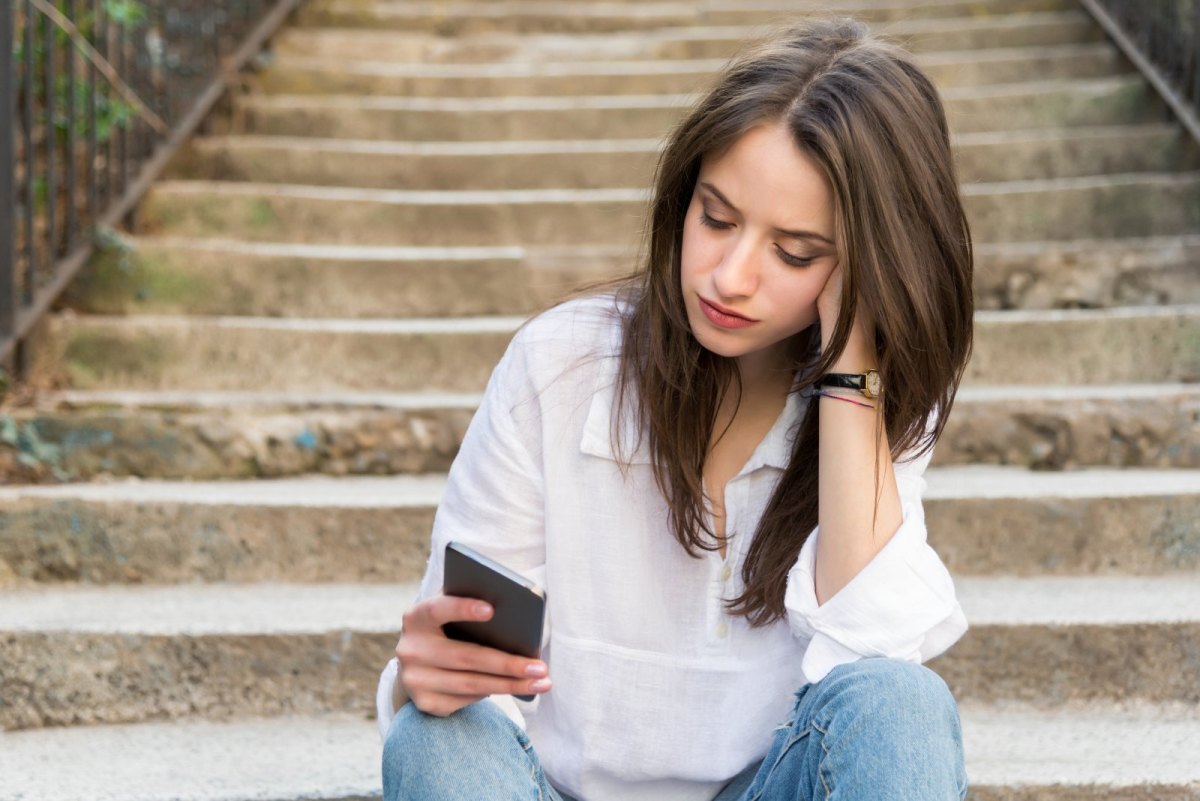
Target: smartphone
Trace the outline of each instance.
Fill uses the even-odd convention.
[[[445,548],[443,595],[484,600],[493,607],[493,616],[485,621],[455,621],[442,625],[447,638],[479,644],[529,658],[540,658],[547,592],[529,579],[461,543],[450,541]],[[522,701],[532,701],[536,695],[514,695]]]

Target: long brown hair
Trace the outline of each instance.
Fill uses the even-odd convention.
[[[839,321],[826,352],[821,355],[819,323],[798,334],[793,350],[797,380],[794,391],[803,391],[832,367],[847,341],[859,296],[872,316],[883,385],[883,416],[893,459],[912,449],[916,456],[927,452],[942,433],[970,353],[973,327],[972,243],[956,180],[944,108],[933,84],[902,48],[872,36],[865,25],[847,18],[781,26],[731,60],[710,90],[673,129],[658,159],[638,272],[605,284],[627,302],[612,441],[625,470],[629,465],[618,435],[622,415],[637,414],[652,457],[654,477],[668,505],[671,531],[690,556],[720,547],[707,520],[702,478],[719,404],[732,383],[741,397],[736,361],[706,351],[690,332],[681,287],[681,245],[684,222],[704,155],[721,152],[749,129],[764,123],[784,123],[798,148],[819,166],[833,189],[837,240],[844,276]],[[811,403],[794,438],[790,461],[760,521],[743,568],[744,593],[726,602],[729,613],[743,615],[757,628],[783,617],[787,575],[818,518],[819,404]]]

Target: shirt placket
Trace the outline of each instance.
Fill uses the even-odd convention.
[[[712,551],[710,559],[710,585],[712,589],[709,595],[709,643],[714,651],[727,652],[732,649],[733,619],[725,610],[725,600],[733,597],[733,584],[738,568],[742,531],[741,523],[745,506],[746,476],[740,473],[727,483],[725,494],[726,540],[726,557],[722,559],[719,551]]]

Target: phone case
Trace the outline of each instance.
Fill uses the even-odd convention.
[[[445,547],[443,594],[450,596],[474,598],[488,602],[494,609],[492,617],[485,621],[456,621],[442,625],[447,638],[485,645],[510,653],[532,658],[540,657],[547,594],[543,588],[516,572],[462,544],[452,541]],[[532,701],[536,695],[514,695],[523,701]]]

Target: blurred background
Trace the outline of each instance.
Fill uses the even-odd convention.
[[[1038,801],[1200,798],[1200,0],[259,0],[1,0],[0,5],[0,670],[0,799],[370,799],[381,794],[373,692],[427,558],[430,523],[449,467],[490,372],[519,323],[575,286],[635,267],[650,177],[663,136],[732,53],[770,21],[827,11],[856,17],[911,49],[942,90],[976,247],[976,352],[927,478],[928,536],[952,572],[972,630],[932,663],[961,702],[972,799]]]

